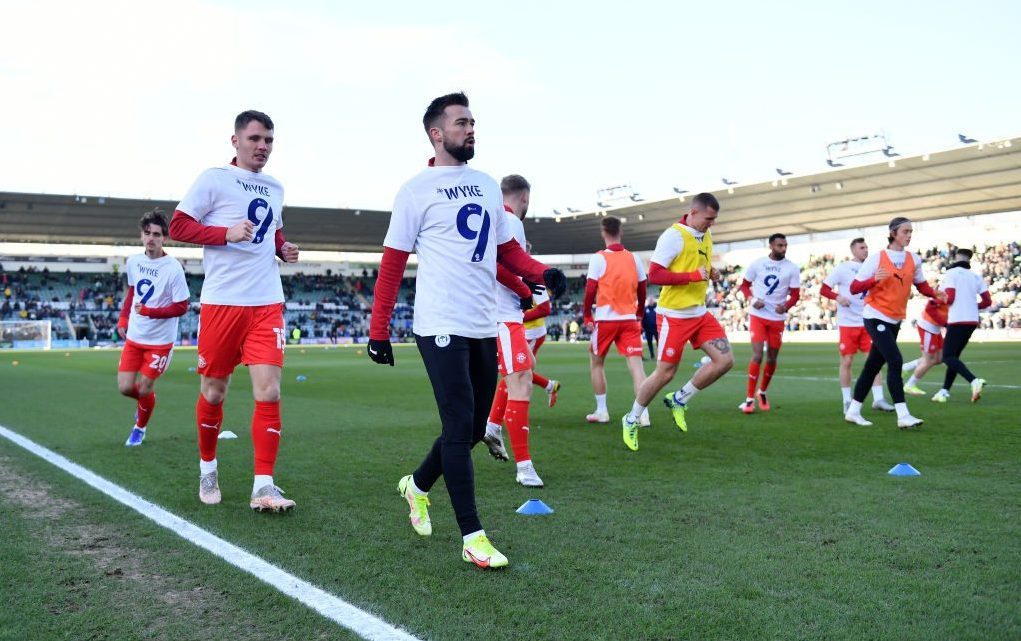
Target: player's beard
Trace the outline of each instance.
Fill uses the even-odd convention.
[[[466,162],[470,160],[474,157],[474,145],[470,146],[464,145],[458,146],[454,146],[444,141],[444,150],[460,162]]]

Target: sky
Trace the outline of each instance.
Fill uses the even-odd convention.
[[[542,216],[569,207],[591,211],[600,188],[627,183],[648,200],[670,195],[674,186],[695,191],[720,189],[722,176],[745,184],[773,179],[776,167],[802,174],[825,170],[826,143],[881,131],[903,156],[954,147],[959,133],[981,140],[1021,135],[1021,84],[1015,80],[1021,55],[1021,3],[1004,1],[708,2],[478,2],[467,4],[390,1],[373,3],[225,1],[37,2],[0,1],[0,115],[7,126],[0,163],[0,190],[179,200],[203,169],[230,161],[233,118],[248,107],[267,112],[275,122],[276,145],[266,171],[285,184],[287,205],[389,209],[398,188],[433,155],[420,120],[431,98],[460,89],[467,93],[477,122],[475,167],[498,177],[519,172],[532,182],[531,212]]]

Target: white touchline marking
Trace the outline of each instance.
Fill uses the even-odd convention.
[[[825,382],[836,382],[840,379],[836,377],[815,377],[801,376],[779,375],[774,375],[773,378],[779,378],[816,381]],[[988,383],[984,386],[987,388],[1020,389],[1021,389],[1021,386],[1013,385],[992,384]],[[920,381],[919,384],[922,385],[929,381]],[[885,377],[883,379],[885,382]]]
[[[250,574],[365,639],[375,641],[421,641],[415,637],[329,593],[224,540],[111,482],[60,455],[1,425],[0,436],[36,455],[197,546],[210,552],[230,564]]]

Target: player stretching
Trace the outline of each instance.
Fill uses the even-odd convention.
[[[163,251],[163,244],[168,232],[168,222],[158,209],[143,215],[139,223],[145,253],[129,256],[125,268],[128,286],[125,292],[118,327],[119,336],[126,339],[118,369],[118,387],[121,394],[137,399],[135,424],[125,444],[129,447],[142,445],[156,401],[154,390],[155,380],[165,372],[171,361],[174,343],[178,335],[178,317],[187,312],[189,293],[183,269],[178,261]],[[133,300],[137,292],[138,300]]]
[[[724,330],[704,305],[709,279],[718,282],[722,276],[711,266],[712,240],[709,230],[718,216],[719,203],[711,193],[701,193],[693,197],[691,211],[660,235],[650,263],[649,283],[662,286],[658,303],[659,338],[656,368],[639,389],[631,411],[622,418],[622,436],[627,447],[633,451],[638,450],[638,430],[640,418],[655,395],[674,378],[686,342],[710,356],[711,362],[699,368],[694,375],[681,389],[666,395],[664,401],[679,429],[687,432],[686,406],[693,396],[717,380],[733,367],[733,354]]]
[[[770,254],[752,262],[746,270],[740,290],[750,305],[749,309],[752,355],[748,368],[747,399],[738,406],[746,414],[753,413],[756,396],[761,410],[768,411],[770,407],[767,397],[767,389],[776,368],[788,311],[798,302],[800,295],[800,271],[797,265],[786,259],[787,241],[783,234],[775,233],[769,237]],[[765,363],[760,376],[765,344]]]
[[[839,377],[843,400],[843,414],[847,412],[852,399],[851,383],[852,377],[851,371],[855,355],[859,352],[867,353],[871,347],[871,339],[865,329],[862,318],[862,313],[865,298],[864,294],[852,295],[849,288],[863,262],[868,255],[868,246],[863,238],[855,238],[850,245],[852,259],[837,265],[823,282],[820,295],[837,302],[837,321],[839,329],[839,352],[840,356]],[[882,411],[894,411],[894,407],[887,402],[884,397],[882,382],[878,373],[872,385],[873,401],[873,408]]]
[[[268,115],[257,111],[245,111],[237,116],[231,140],[237,154],[228,166],[204,170],[181,202],[170,225],[173,240],[202,245],[205,280],[202,288],[197,370],[202,378],[196,410],[200,457],[199,499],[206,504],[218,504],[221,500],[217,471],[216,448],[223,417],[223,406],[232,373],[239,363],[249,367],[255,404],[251,427],[254,450],[254,479],[250,507],[255,510],[281,511],[294,507],[295,502],[284,497],[272,478],[281,436],[280,385],[285,343],[283,308],[284,297],[276,256],[289,263],[298,261],[298,247],[284,239],[282,228],[283,187],[278,181],[262,172],[273,149],[275,127]]]
[[[971,271],[970,261],[973,255],[970,250],[960,248],[955,251],[955,262],[945,274],[940,287],[946,294],[946,301],[948,306],[947,319],[947,331],[944,343],[943,360],[947,368],[942,389],[935,394],[932,401],[944,403],[949,399],[949,391],[958,373],[970,383],[972,392],[971,401],[976,402],[980,399],[986,380],[975,377],[960,358],[979,322],[979,310],[989,307],[992,303],[987,284],[982,277]]]
[[[501,265],[497,265],[497,279],[496,296],[498,369],[502,377],[497,387],[483,439],[493,456],[499,460],[507,460],[507,454],[502,442],[502,423],[507,426],[517,470],[516,481],[527,487],[543,487],[543,482],[535,470],[529,450],[529,408],[533,382],[534,356],[528,344],[523,323],[523,310],[533,307],[533,295],[531,289],[518,277]],[[527,212],[531,185],[519,175],[510,175],[501,180],[506,225],[523,250],[527,247],[522,221]]]
[[[916,326],[920,339],[921,357],[905,364],[902,368],[903,372],[914,371],[903,388],[906,394],[921,395],[926,394],[917,384],[929,370],[942,362],[944,341],[943,332],[947,319],[947,306],[945,302],[938,299],[929,299],[920,318],[916,322]]]
[[[443,476],[463,539],[462,559],[482,567],[504,567],[509,561],[489,541],[477,514],[471,448],[482,439],[497,382],[496,262],[533,282],[545,282],[554,296],[562,295],[566,287],[565,275],[530,258],[513,235],[505,213],[499,185],[489,176],[466,166],[475,151],[474,120],[463,92],[434,99],[422,120],[435,154],[428,167],[403,185],[395,199],[375,290],[367,354],[375,363],[394,365],[389,328],[390,319],[409,254],[415,250],[418,260],[413,330],[439,408],[442,430],[417,470],[399,480],[398,489],[409,505],[411,526],[421,536],[431,535],[428,491]]]
[[[606,403],[607,387],[605,372],[605,359],[611,345],[615,345],[619,353],[625,357],[636,395],[645,378],[642,356],[643,350],[639,317],[643,313],[647,289],[647,277],[640,258],[625,249],[622,243],[621,219],[609,215],[601,220],[601,234],[606,248],[590,257],[583,307],[583,321],[591,331],[590,364],[591,380],[596,402],[596,410],[585,417],[589,423],[608,423],[610,419]],[[647,411],[640,415],[640,425],[650,425],[650,420]],[[597,308],[592,312],[593,302]]]
[[[924,277],[919,256],[906,250],[912,236],[911,220],[897,216],[889,224],[888,248],[866,258],[850,287],[850,292],[855,295],[867,292],[862,315],[865,327],[872,340],[872,346],[855,386],[852,400],[844,420],[859,425],[867,426],[872,424],[861,416],[861,406],[875,377],[883,365],[887,364],[887,386],[894,402],[898,426],[904,429],[921,425],[924,421],[910,415],[905,399],[902,376],[903,359],[896,340],[906,313],[907,302],[911,294],[912,283],[923,294],[930,297],[938,297]]]

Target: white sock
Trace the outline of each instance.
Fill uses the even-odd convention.
[[[637,400],[636,400],[633,405],[632,409],[628,415],[629,422],[638,422],[643,413],[646,411],[646,407],[639,404]]]
[[[464,543],[468,543],[469,540],[476,536],[480,534],[485,535],[485,530],[479,530],[472,533],[463,536]]]
[[[502,430],[502,426],[493,422],[487,421],[486,432],[489,433],[500,434]]]
[[[884,390],[882,385],[876,385],[871,388],[872,393],[874,402],[885,400],[884,395]]]
[[[146,429],[146,427],[141,427],[136,424],[135,426],[134,424],[134,429],[136,429],[140,430],[144,432]]]
[[[848,409],[847,414],[853,416],[860,416],[861,414],[862,403],[852,398]]]
[[[414,494],[423,496],[428,495],[428,492],[421,490],[416,484],[412,475],[410,479],[409,486]]]
[[[920,363],[921,359],[915,359],[911,361],[904,363],[902,367],[902,371],[906,372],[911,371],[917,368]]]
[[[910,416],[910,414],[906,403],[895,403],[895,407],[897,415],[899,419],[905,417]]]
[[[211,461],[204,461],[200,459],[200,474],[204,475],[208,474],[217,470],[217,462],[216,458]]]
[[[746,403],[753,402],[754,402],[754,398],[752,397],[746,397]]]
[[[596,412],[607,412],[606,398],[606,394],[595,394],[596,406]]]
[[[852,399],[852,387],[842,387],[841,389],[843,401],[846,402],[850,402]]]
[[[268,485],[273,485],[273,477],[270,475],[255,475],[253,483],[253,494],[262,488]]]
[[[918,382],[918,379],[914,376],[916,375],[911,375],[913,376],[910,376],[906,384],[906,386],[916,386]]]
[[[519,471],[523,469],[529,468],[533,467],[530,459],[523,461],[517,461],[516,466]]]
[[[696,394],[701,390],[694,386],[690,379],[682,388],[674,393],[674,400],[680,404],[684,405]]]

